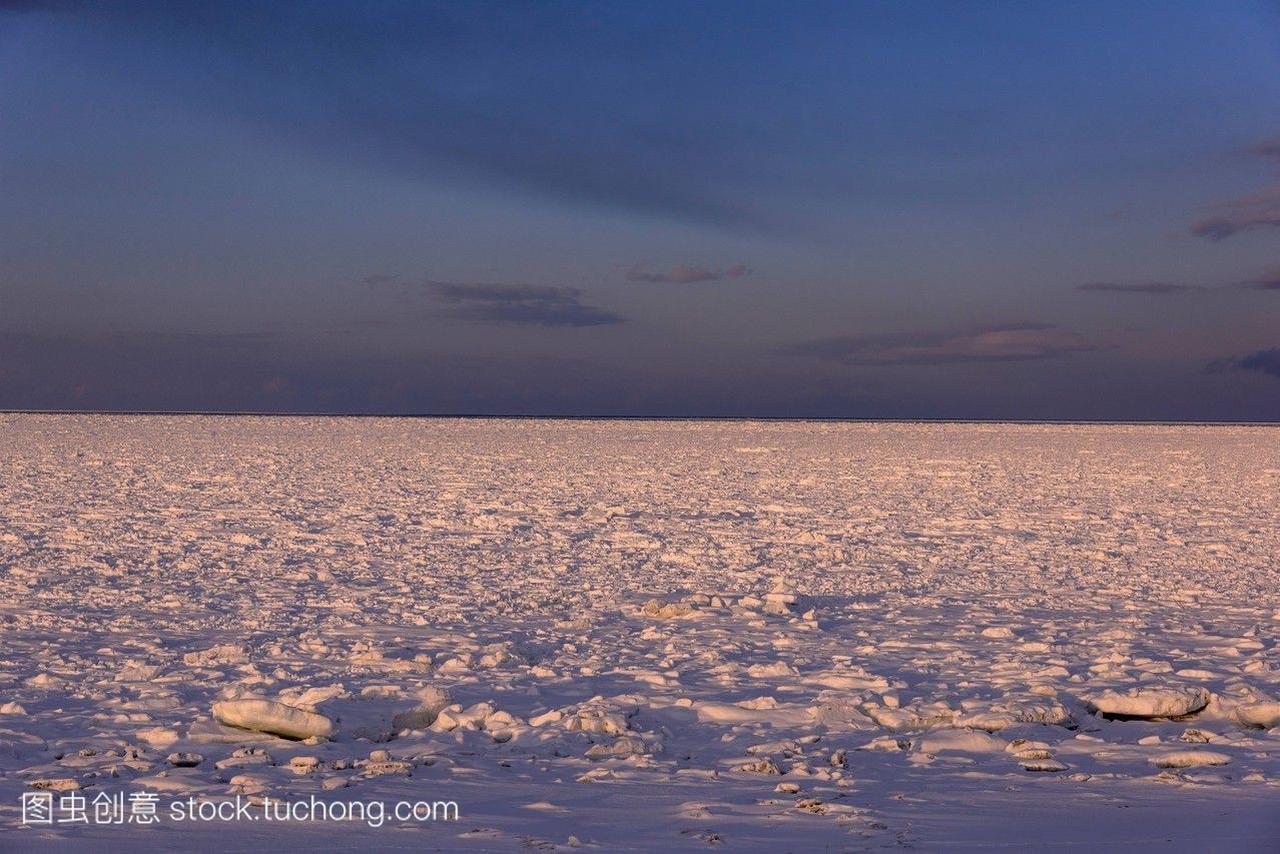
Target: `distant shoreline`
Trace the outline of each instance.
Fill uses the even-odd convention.
[[[0,415],[26,415],[195,417],[316,418],[370,419],[473,420],[582,421],[811,423],[916,424],[984,424],[1088,426],[1165,426],[1280,427],[1277,421],[1074,419],[1038,419],[891,417],[682,415],[554,415],[465,413],[289,412],[254,411],[34,409],[0,409]]]

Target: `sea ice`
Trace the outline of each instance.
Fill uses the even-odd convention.
[[[217,721],[226,725],[300,740],[315,737],[327,738],[337,731],[333,721],[322,715],[265,699],[233,699],[213,703],[213,716]]]

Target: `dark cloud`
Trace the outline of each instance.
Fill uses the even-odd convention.
[[[63,0],[19,5],[65,15],[81,28],[96,28],[107,41],[145,45],[140,52],[202,57],[201,67],[217,71],[175,82],[168,94],[254,125],[293,145],[372,168],[414,178],[486,183],[558,200],[724,226],[766,225],[744,184],[759,171],[759,147],[804,119],[795,106],[781,100],[775,108],[793,113],[787,123],[759,122],[755,134],[726,135],[722,129],[741,123],[743,114],[700,92],[683,51],[662,52],[657,60],[648,39],[640,37],[661,17],[638,4],[600,9],[572,4],[529,5],[496,2],[387,4],[324,4],[287,0],[261,4],[237,2],[168,5],[137,0],[101,4]],[[680,86],[686,95],[660,114],[632,106],[649,94]],[[601,19],[616,19],[616,26],[602,26]]]
[[[1252,290],[1265,291],[1280,291],[1280,270],[1257,278],[1240,283],[1239,287]]]
[[[1259,156],[1280,160],[1280,139],[1272,139],[1274,140],[1265,141],[1249,148],[1248,153]]]
[[[783,349],[784,353],[809,356],[850,365],[888,366],[895,365],[937,365],[970,363],[1032,361],[1098,349],[1076,333],[1062,330],[1051,324],[1023,323],[992,326],[962,331],[941,331],[883,336],[838,336],[801,343]]]
[[[1280,380],[1280,348],[1271,348],[1243,355],[1215,361],[1210,363],[1206,368],[1211,372],[1234,371],[1248,371],[1262,373]]]
[[[1259,277],[1232,284],[1216,286],[1192,285],[1162,282],[1128,283],[1097,282],[1078,285],[1074,289],[1082,292],[1101,293],[1117,293],[1147,295],[1178,295],[1190,293],[1202,294],[1223,293],[1233,290],[1280,291],[1280,271],[1265,274]]]
[[[1114,283],[1099,282],[1077,285],[1075,290],[1086,292],[1099,292],[1161,295],[1178,294],[1203,291],[1204,288],[1198,286],[1158,282],[1136,283]]]
[[[582,303],[580,291],[575,288],[524,285],[427,281],[426,288],[435,299],[452,307],[443,313],[450,317],[477,322],[563,327],[580,327],[619,324],[626,319],[612,312]]]
[[[640,282],[686,284],[720,280],[726,278],[742,278],[753,272],[743,264],[737,264],[723,270],[715,270],[702,266],[680,264],[665,272],[652,272],[643,261],[632,266],[626,274],[626,280]]]
[[[1145,295],[1179,295],[1188,293],[1205,294],[1228,292],[1232,290],[1280,291],[1280,272],[1271,272],[1259,277],[1232,284],[1216,286],[1191,285],[1160,282],[1134,283],[1116,283],[1102,282],[1077,285],[1074,289],[1082,292],[1140,294]]]

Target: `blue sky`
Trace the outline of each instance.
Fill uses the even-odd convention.
[[[1280,419],[1280,6],[1257,3],[311,3],[95,4],[13,3],[0,18],[0,407],[443,413],[1213,419]]]

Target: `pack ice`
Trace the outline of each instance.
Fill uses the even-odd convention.
[[[948,849],[1269,850],[1280,837],[1280,697],[1275,639],[1280,607],[1280,429],[1236,426],[541,421],[35,415],[0,415],[0,849],[215,849],[670,850]],[[25,793],[153,793],[170,800],[456,801],[461,820],[315,823],[22,824],[18,799]]]

